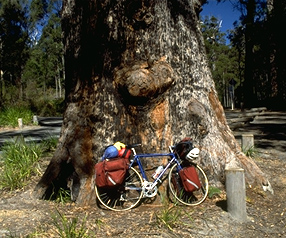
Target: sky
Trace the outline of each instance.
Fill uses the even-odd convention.
[[[218,20],[222,20],[221,28],[220,31],[226,33],[227,30],[233,29],[233,23],[237,20],[239,20],[240,14],[239,10],[234,10],[232,5],[231,2],[235,2],[237,0],[227,0],[218,4],[216,0],[208,0],[208,4],[203,5],[203,11],[199,14],[202,16],[213,16],[217,18]]]

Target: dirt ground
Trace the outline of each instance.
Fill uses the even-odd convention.
[[[120,213],[101,209],[96,206],[80,207],[72,203],[63,204],[35,199],[32,195],[33,189],[40,177],[36,175],[24,189],[12,192],[0,191],[0,237],[60,237],[57,225],[64,225],[76,217],[78,228],[83,227],[87,228],[87,237],[146,237],[159,238],[188,237],[201,238],[205,237],[228,238],[274,237],[286,237],[286,179],[285,175],[286,161],[286,155],[284,151],[273,148],[259,150],[254,159],[260,168],[266,173],[274,191],[274,194],[258,189],[247,188],[246,194],[247,206],[247,220],[242,222],[234,219],[226,210],[226,197],[224,193],[212,198],[208,198],[201,205],[194,207],[182,206],[170,209],[163,205],[144,204],[130,211]],[[44,171],[49,159],[42,161],[42,171]],[[169,227],[162,221],[169,221]],[[61,215],[62,219],[53,217]]]
[[[285,175],[286,161],[285,154],[274,151],[261,154],[255,159],[257,163],[267,174],[274,190],[274,194],[258,189],[247,189],[247,212],[248,218],[245,222],[236,221],[226,210],[226,202],[224,193],[211,199],[209,197],[205,202],[198,206],[194,207],[181,207],[168,211],[164,205],[141,204],[143,205],[130,211],[119,213],[100,209],[96,206],[90,207],[79,207],[71,203],[63,205],[55,202],[38,200],[32,197],[31,192],[39,178],[35,176],[26,188],[20,191],[8,192],[2,191],[0,201],[0,237],[60,237],[57,233],[58,230],[53,222],[52,216],[61,214],[67,219],[77,218],[79,226],[86,219],[84,227],[88,228],[88,237],[194,237],[243,237],[247,238],[254,237],[286,237],[286,203],[285,199],[286,189],[286,180]],[[168,220],[168,217],[175,218],[174,211],[179,213],[179,218],[170,223],[172,227],[168,228],[159,218],[166,217],[162,220]],[[56,219],[58,224],[63,224],[60,219]]]

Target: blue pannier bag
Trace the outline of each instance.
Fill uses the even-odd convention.
[[[118,156],[118,150],[115,146],[111,145],[107,147],[106,148],[102,157],[102,160],[113,158],[119,157]]]

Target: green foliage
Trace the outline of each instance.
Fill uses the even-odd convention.
[[[41,142],[42,150],[45,152],[50,152],[55,150],[57,146],[58,142],[58,137],[54,136],[50,136],[52,135],[48,136],[43,140]]]
[[[170,205],[170,206],[165,205],[163,208],[163,209],[156,213],[156,217],[158,225],[162,225],[171,230],[180,222],[181,214],[181,209],[177,206]]]
[[[209,186],[208,197],[211,198],[212,198],[217,195],[221,194],[221,190],[219,188],[211,186]]]
[[[88,229],[86,225],[86,221],[87,217],[84,217],[84,218],[80,224],[78,217],[69,219],[64,215],[57,211],[57,214],[53,214],[52,217],[54,226],[57,228],[57,234],[62,238],[81,238],[88,237]]]
[[[62,32],[61,30],[60,17],[57,10],[49,15],[49,18],[42,30],[42,34],[37,44],[33,46],[30,51],[30,57],[27,62],[23,72],[23,80],[26,84],[27,95],[29,99],[33,99],[33,94],[35,94],[35,87],[37,90],[36,95],[42,94],[47,97],[51,94],[50,91],[53,91],[53,96],[56,98],[60,98],[64,95],[61,89],[63,85],[63,46],[61,36]],[[31,87],[30,85],[34,85]]]
[[[1,44],[0,59],[1,64],[0,67],[4,74],[3,78],[19,86],[22,69],[28,56],[28,30],[27,26],[28,22],[26,8],[18,1],[14,1],[2,0],[0,6],[0,42]]]
[[[258,153],[257,149],[253,146],[252,147],[246,148],[242,148],[243,153],[247,156],[252,158],[256,156]]]
[[[39,98],[34,98],[29,101],[30,105],[31,108],[34,113],[35,114],[39,116],[62,116],[65,108],[65,102],[63,98],[55,99],[50,98],[46,98],[38,97]]]
[[[8,142],[1,148],[2,152],[0,168],[1,168],[0,179],[0,189],[4,189],[2,188],[13,190],[25,186],[28,180],[33,174],[37,172],[37,166],[34,166],[39,159],[42,153],[42,150],[40,146],[34,143],[29,143],[29,144],[25,142],[23,137],[18,137],[12,142]]]
[[[61,27],[60,20],[61,0],[51,1],[42,0],[20,1],[16,1],[2,0],[0,6],[0,43],[1,47],[0,52],[0,68],[1,72],[0,89],[0,107],[25,101],[28,102],[39,99],[39,94],[43,105],[47,100],[52,102],[54,98],[63,98],[64,93],[64,89],[63,56],[63,47],[61,37]],[[53,105],[48,105],[53,109],[58,109]],[[53,99],[50,98],[52,94]]]
[[[57,196],[55,200],[57,202],[62,204],[66,204],[66,203],[71,201],[71,195],[70,190],[66,189],[60,188],[57,194]]]
[[[31,7],[30,19],[31,17],[31,22],[35,24],[39,21],[43,19],[47,12],[48,6],[48,4],[46,0],[32,0],[31,2],[30,9]]]
[[[156,215],[156,220],[158,225],[162,225],[171,230],[180,222],[181,215],[181,209],[175,204],[170,204],[168,199],[167,198],[166,194],[162,194],[164,195],[161,195],[161,201],[163,205],[163,209],[159,210],[155,215]]]
[[[95,237],[92,231],[91,232],[89,228],[87,225],[87,216],[83,217],[82,222],[78,217],[74,218],[69,218],[60,212],[61,211],[56,210],[56,213],[51,214],[53,228],[51,229],[53,230],[52,235],[50,230],[46,231],[41,227],[37,229],[29,234],[24,236],[20,236],[11,232],[4,237],[14,238],[18,238],[23,237],[27,238],[46,237],[72,238],[82,238]],[[95,224],[99,229],[102,224],[103,224],[102,220],[98,219],[96,219],[93,224]]]
[[[179,203],[170,203],[170,200],[168,199],[166,194],[162,194],[164,195],[161,195],[161,201],[163,205],[163,208],[159,210],[155,213],[156,221],[157,225],[160,226],[164,227],[172,231],[173,231],[173,229],[180,225],[187,226],[191,226],[193,221],[190,210],[186,209],[182,210],[182,207],[177,204]]]
[[[285,110],[286,94],[286,89],[285,80],[286,75],[285,66],[285,57],[281,57],[286,54],[286,49],[283,37],[281,37],[281,30],[278,26],[286,24],[286,5],[285,1],[274,1],[273,4],[269,4],[264,0],[256,0],[254,1],[233,1],[232,6],[241,13],[240,19],[234,23],[234,29],[230,30],[227,37],[230,41],[230,45],[225,46],[224,34],[220,32],[220,23],[218,19],[212,16],[208,16],[204,18],[201,28],[204,38],[209,64],[219,97],[224,106],[229,106],[229,97],[228,92],[229,88],[228,81],[233,78],[236,82],[234,95],[238,107],[242,101],[246,107],[264,106],[276,110]]]
[[[238,82],[240,81],[239,76],[238,55],[235,49],[230,47],[226,45],[225,37],[225,33],[220,32],[220,23],[218,19],[214,17],[208,17],[208,16],[203,19],[203,23],[201,27],[202,33],[203,33],[207,56],[209,61],[209,65],[215,83],[219,98],[222,104],[226,107],[230,105],[229,91],[230,83],[229,83],[232,79]],[[235,88],[239,85],[237,84]]]
[[[232,47],[236,49],[239,55],[240,68],[244,70],[240,72],[241,78],[241,84],[242,88],[240,92],[241,100],[245,103],[246,107],[263,106],[273,109],[285,109],[286,94],[285,79],[286,74],[285,67],[285,58],[280,56],[285,55],[286,49],[283,37],[281,37],[281,30],[278,26],[286,24],[286,6],[285,1],[275,1],[271,4],[267,4],[266,0],[256,0],[254,1],[239,1],[239,3],[234,4],[235,8],[241,12],[240,21],[236,22],[234,30],[230,32],[229,37]]]
[[[32,123],[32,119],[33,115],[32,111],[24,106],[11,106],[3,109],[0,113],[0,126],[8,126],[17,127],[18,125],[18,119],[21,118],[22,118],[23,122],[24,125],[28,125]]]
[[[30,143],[26,142],[22,136],[19,136],[12,141],[8,142],[1,148],[2,152],[0,159],[0,189],[8,189],[12,190],[24,187],[29,179],[32,175],[38,172],[37,163],[44,152],[49,152],[55,149],[58,143],[58,139],[54,137],[50,137],[37,144],[32,142]],[[62,189],[58,192],[56,200],[61,203],[65,203],[70,201],[70,192]]]

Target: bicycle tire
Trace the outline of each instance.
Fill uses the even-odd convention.
[[[140,174],[132,167],[130,167],[127,172],[126,178],[123,184],[112,188],[99,188],[95,185],[95,190],[97,198],[102,205],[106,208],[110,210],[117,211],[123,211],[131,209],[138,205],[143,195],[142,184],[143,180]]]
[[[168,179],[169,191],[170,189],[171,195],[169,192],[169,196],[173,196],[176,200],[185,205],[190,206],[195,206],[201,204],[206,198],[208,194],[209,185],[208,184],[208,180],[206,175],[202,168],[197,165],[193,165],[191,166],[195,166],[201,183],[201,188],[198,190],[191,192],[187,192],[184,188],[179,175],[178,171],[177,164],[176,164],[171,167],[171,168],[169,172]],[[169,198],[174,202],[175,202],[171,197]]]

